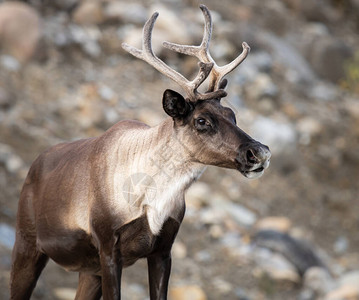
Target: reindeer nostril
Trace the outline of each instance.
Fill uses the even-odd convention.
[[[253,152],[253,150],[249,149],[248,149],[246,153],[247,162],[250,163],[254,164],[257,163],[257,159]]]

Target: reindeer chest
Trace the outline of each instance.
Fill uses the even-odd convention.
[[[180,223],[172,218],[167,219],[163,225],[161,232],[157,235],[154,235],[151,230],[146,215],[144,215],[121,227],[117,232],[118,236],[117,249],[120,251],[124,267],[131,265],[141,258],[143,258],[160,251],[165,252],[170,251],[180,226]]]
[[[145,214],[150,231],[154,235],[158,235],[161,231],[167,219],[171,218],[180,222],[182,221],[185,209],[184,194],[186,190],[198,175],[197,168],[194,173],[193,171],[173,177],[154,175],[149,171],[136,172],[129,176],[120,176],[121,172],[117,172],[120,185],[116,185],[115,193],[115,197],[112,203],[112,210],[115,215],[120,215],[125,224],[129,223]]]

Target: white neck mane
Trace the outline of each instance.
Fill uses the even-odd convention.
[[[183,151],[183,146],[175,137],[173,129],[173,121],[168,119],[156,127],[143,130],[133,129],[123,135],[119,144],[126,142],[126,154],[120,149],[118,155],[120,157],[114,178],[114,184],[116,200],[118,207],[123,211],[125,207],[125,215],[129,217],[129,221],[138,217],[146,210],[149,225],[152,233],[158,235],[165,221],[171,216],[175,218],[184,205],[184,194],[187,188],[201,175],[205,168],[202,164],[191,162],[191,157]]]

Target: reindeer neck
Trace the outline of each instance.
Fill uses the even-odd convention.
[[[134,210],[133,217],[137,216],[146,207],[148,221],[151,230],[153,234],[158,234],[160,231],[164,222],[170,217],[179,219],[184,206],[184,194],[186,190],[200,175],[204,169],[204,165],[191,161],[191,157],[178,139],[173,120],[169,117],[157,126],[152,128],[146,127],[136,128],[128,130],[118,141],[118,154],[119,160],[117,164],[115,177],[117,196],[123,196],[122,200],[126,202],[129,210]],[[133,185],[138,189],[133,193]],[[123,143],[126,143],[126,147],[122,147]],[[135,204],[133,197],[135,195]]]

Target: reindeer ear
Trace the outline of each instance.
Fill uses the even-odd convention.
[[[163,104],[163,108],[166,113],[173,118],[183,118],[187,116],[192,110],[193,109],[192,105],[189,102],[185,100],[183,96],[176,92],[172,90],[167,89],[164,93],[162,102]]]

